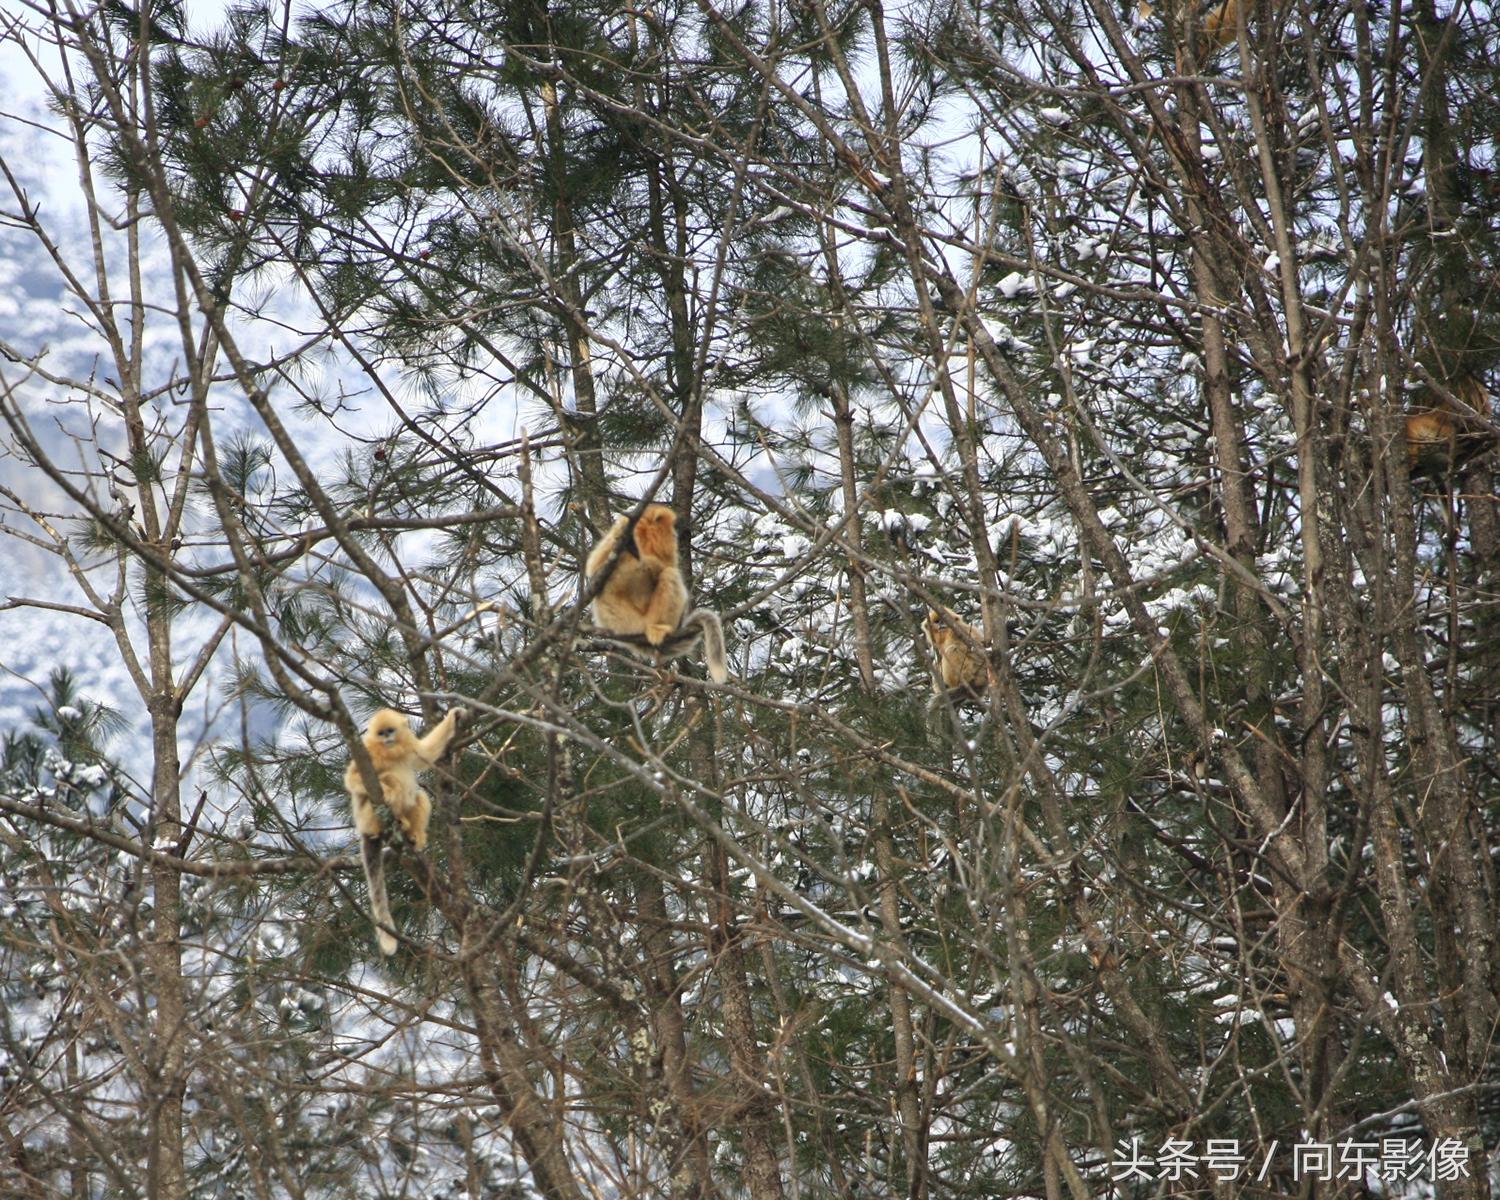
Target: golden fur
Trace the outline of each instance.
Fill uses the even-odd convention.
[[[417,773],[432,766],[447,749],[466,710],[457,707],[449,711],[442,721],[420,739],[414,735],[406,715],[386,707],[373,714],[361,740],[378,780],[382,799],[414,848],[425,850],[431,807],[430,797],[417,784]],[[361,837],[362,855],[380,949],[387,955],[394,953],[398,942],[389,931],[392,926],[380,854],[381,821],[354,760],[346,768],[344,784],[350,798],[353,822]]]
[[[1427,405],[1407,415],[1404,421],[1409,469],[1448,468],[1482,448],[1488,436],[1479,421],[1469,419],[1471,413],[1488,418],[1490,411],[1490,395],[1478,378],[1470,376],[1451,383],[1450,389],[1459,404],[1446,400]]]
[[[677,627],[687,606],[687,591],[680,572],[675,526],[676,514],[664,504],[649,504],[635,524],[633,543],[625,547],[603,587],[593,601],[592,611],[595,623],[613,633],[643,635],[648,643],[658,647]],[[589,555],[585,571],[591,579],[604,567],[624,532],[629,520],[621,515]]]
[[[727,663],[721,622],[715,612],[697,608],[684,619],[689,597],[681,574],[674,511],[665,504],[648,504],[634,525],[633,540],[625,545],[592,605],[593,622],[607,632],[624,636],[642,636],[650,646],[659,647],[678,631],[702,636],[711,679],[722,684],[727,678]],[[609,561],[627,528],[628,518],[620,516],[590,553],[586,563],[586,575],[591,582]]]
[[[1239,0],[1223,0],[1204,15],[1203,20],[1204,39],[1200,53],[1211,56],[1237,39]],[[1151,0],[1139,0],[1137,7],[1139,18],[1143,23],[1151,18],[1154,10]]]
[[[933,679],[934,691],[940,694],[945,690],[960,690],[978,697],[988,687],[989,663],[977,648],[982,647],[983,639],[979,632],[946,610],[929,609],[924,625],[924,631],[937,661],[938,670]]]
[[[1224,0],[1205,17],[1204,28],[1207,52],[1211,54],[1233,42],[1237,36],[1238,10],[1238,0]]]

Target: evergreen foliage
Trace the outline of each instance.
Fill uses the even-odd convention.
[[[344,1],[303,9],[235,2],[209,31],[171,4],[29,17],[71,65],[53,120],[78,149],[94,238],[64,244],[13,174],[12,223],[55,247],[91,339],[56,362],[22,329],[0,338],[0,435],[36,492],[0,475],[5,532],[55,558],[61,585],[23,580],[0,610],[71,619],[107,633],[135,690],[128,709],[59,664],[30,720],[0,744],[1,1190],[27,1196],[907,1196],[1388,1195],[1489,1196],[1496,1140],[1497,916],[1497,518],[1491,390],[1499,357],[1492,15],[1485,9],[1163,1],[1131,20],[1095,0],[937,5]],[[693,597],[724,617],[732,682],[708,684],[698,648],[670,662],[592,629],[580,565],[605,526],[649,497],[674,505]],[[436,807],[425,851],[387,830],[381,849],[401,949],[378,956],[341,779],[369,713],[389,704],[427,727],[455,704],[470,710],[452,755],[423,779]],[[1469,1155],[1461,1177],[1310,1176],[1290,1150],[1411,1138]],[[935,690],[928,612],[947,610],[990,663],[982,695]],[[1244,1156],[1237,1180],[1219,1179],[1204,1154],[1232,1141]],[[1409,443],[1411,417],[1448,419],[1447,437]],[[1120,1164],[1132,1142],[1158,1163],[1131,1179]],[[38,427],[55,403],[70,450]],[[1178,1143],[1193,1146],[1191,1174],[1165,1166]]]

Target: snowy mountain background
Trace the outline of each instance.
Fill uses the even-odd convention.
[[[83,696],[119,712],[126,729],[107,747],[138,780],[148,773],[147,756],[133,751],[148,723],[114,634],[98,622],[51,608],[0,606],[0,733],[23,730],[37,707],[46,703],[48,675],[60,667],[72,672]],[[111,386],[108,346],[43,245],[27,229],[0,225],[0,342],[20,357],[41,356],[39,365],[49,373]],[[36,89],[34,68],[7,42],[0,77],[0,108],[17,118],[0,123],[0,156],[55,240],[62,259],[92,288],[90,238],[78,176],[67,139],[49,131],[58,123]],[[32,432],[57,463],[99,465],[99,449],[118,454],[124,437],[108,412],[95,404],[87,411],[63,390],[8,361],[3,367],[5,386],[14,387]],[[272,357],[318,321],[299,289],[263,279],[248,291],[257,320],[240,317],[237,328],[242,348],[254,358]],[[0,596],[89,607],[62,558],[21,537],[5,537],[0,559]],[[143,276],[161,281],[154,333],[148,337],[146,379],[160,385],[181,371],[165,249],[147,233]],[[340,394],[346,409],[340,418],[348,429],[388,421],[365,378],[332,352],[303,366],[311,386]],[[223,683],[237,645],[227,638],[193,696],[199,708],[188,711],[181,757],[186,764],[211,739],[222,710]],[[65,514],[77,508],[43,472],[11,454],[0,454],[0,484],[37,513]],[[272,400],[310,465],[321,475],[335,466],[344,448],[332,422],[305,419],[272,392]],[[200,608],[181,616],[174,631],[177,665],[186,664],[219,622],[215,614]],[[215,398],[217,435],[227,442],[238,428],[254,434],[259,426],[236,388],[226,387]],[[516,408],[492,403],[484,408],[482,434],[500,439],[520,434]],[[113,586],[113,564],[84,560],[90,579],[104,593]],[[123,240],[117,235],[105,245],[114,270],[123,263]],[[399,397],[409,390],[395,371],[384,382]],[[269,713],[258,711],[253,733],[268,734]],[[29,535],[28,521],[12,514],[6,523]],[[239,638],[238,652],[258,657],[249,639]],[[131,504],[133,489],[125,487],[118,499]],[[205,5],[210,18],[221,6]],[[413,546],[427,535],[410,535]]]
[[[75,616],[36,608],[8,607],[0,611],[0,731],[23,729],[32,711],[45,701],[47,676],[62,666],[74,672],[86,696],[130,715],[134,690],[113,637],[101,625]],[[45,250],[28,231],[0,225],[0,337],[7,346],[26,355],[45,350],[48,364],[85,373],[100,354],[97,336],[82,322]],[[28,197],[61,236],[63,252],[71,257],[88,246],[73,164],[67,154],[68,143],[44,131],[53,118],[34,91],[21,86],[35,77],[12,45],[7,45],[0,81],[0,104],[24,120],[0,122],[0,156]],[[6,536],[0,564],[0,596],[34,598],[61,604],[78,604],[81,594],[61,558],[20,538]],[[22,406],[36,434],[51,452],[66,453],[70,437],[52,388],[33,379],[19,384]],[[43,513],[64,511],[65,497],[40,471],[9,454],[0,456],[0,484]],[[14,386],[22,371],[9,361],[3,367],[6,385]],[[6,522],[19,528],[23,523],[12,515]],[[7,195],[4,208],[13,209],[15,200]],[[134,724],[141,729],[146,723],[138,714]]]

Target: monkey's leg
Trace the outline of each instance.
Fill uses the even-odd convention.
[[[644,614],[644,628],[646,640],[652,645],[659,646],[680,624],[686,604],[686,592],[679,573],[674,569],[667,569],[662,572]]]
[[[400,817],[403,830],[415,849],[419,851],[425,850],[427,843],[428,827],[432,808],[430,799],[425,790],[418,789],[411,802],[403,811]]]
[[[351,794],[351,810],[353,823],[356,829],[362,836],[378,838],[381,832],[381,826],[379,818],[367,795],[362,790]]]
[[[411,817],[416,805],[416,796],[418,792],[413,776],[406,779],[383,781],[385,800],[397,825],[409,840],[411,836]]]

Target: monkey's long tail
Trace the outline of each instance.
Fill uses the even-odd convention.
[[[702,626],[705,657],[711,679],[717,683],[725,683],[728,677],[726,649],[722,626],[719,616],[711,610],[701,609],[694,614]]]
[[[390,930],[394,928],[390,910],[385,882],[382,852],[382,841],[379,837],[361,836],[361,856],[368,887],[369,903],[379,948],[383,954],[388,956],[394,954],[398,945],[397,940]]]

